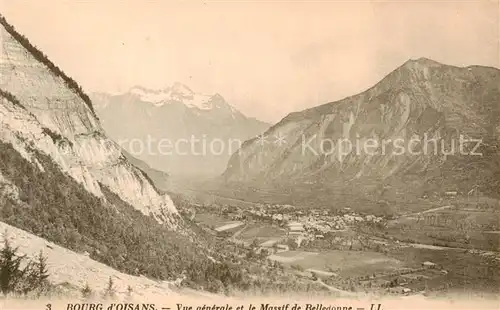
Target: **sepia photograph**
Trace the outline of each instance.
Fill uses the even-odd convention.
[[[71,310],[302,310],[499,309],[500,303],[500,4],[499,0],[449,1],[247,0],[0,0],[0,309]]]

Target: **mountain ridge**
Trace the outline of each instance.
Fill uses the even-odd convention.
[[[65,81],[66,85],[74,91],[80,96],[96,118],[97,118],[94,108],[90,99],[88,95],[84,92],[82,88],[74,79],[70,77],[65,73],[51,61],[48,57],[29,41],[26,37],[18,32],[13,25],[9,24],[5,17],[0,13],[0,23],[8,33],[12,36],[27,50],[39,61],[44,64],[55,74],[61,77]]]
[[[91,95],[106,132],[116,141],[122,141],[124,149],[136,157],[148,163],[152,168],[166,172],[171,175],[217,175],[223,171],[230,156],[237,148],[232,143],[242,142],[262,132],[271,125],[256,119],[247,117],[226,101],[223,96],[218,93],[211,95],[197,93],[178,81],[175,85],[153,90],[140,86],[135,86],[124,92],[115,94],[93,93]],[[166,154],[161,153],[159,149],[162,140],[172,146],[172,150]],[[134,152],[133,142],[141,147],[142,151]],[[218,144],[221,151],[212,149],[213,144]],[[184,142],[193,140],[189,149]],[[188,149],[177,149],[178,144]],[[145,145],[149,149],[143,149]]]
[[[448,148],[461,137],[480,138],[485,142],[481,149],[491,156],[500,135],[500,127],[496,125],[500,120],[500,69],[478,66],[455,67],[446,65],[426,58],[420,58],[407,61],[384,77],[377,83],[363,92],[315,107],[291,113],[264,133],[264,138],[269,142],[272,136],[285,135],[289,143],[281,146],[271,143],[260,143],[261,138],[246,141],[240,150],[232,156],[222,178],[229,182],[252,182],[257,187],[262,183],[288,184],[299,187],[311,182],[328,188],[327,182],[335,182],[340,189],[344,180],[355,180],[359,187],[382,184],[390,179],[397,179],[417,173],[427,173],[429,178],[438,180],[430,175],[439,173],[439,169],[456,170],[468,160],[476,165],[490,163],[496,165],[494,157],[468,158],[457,156],[448,156],[448,161],[442,156],[411,156],[408,152],[402,156],[391,154],[370,156],[366,154],[357,155],[351,152],[340,161],[327,152],[316,154],[303,154],[304,141],[313,140],[313,148],[318,149],[321,142],[332,140],[329,151],[335,152],[339,139],[351,141],[365,141],[373,138],[378,141],[402,139],[409,141],[416,136],[434,137],[442,142],[441,148]],[[442,177],[451,185],[453,175],[461,175],[463,183],[457,187],[473,185],[462,172],[448,172]],[[494,172],[482,169],[488,180],[495,184]],[[413,187],[424,189],[424,183]],[[486,182],[482,182],[484,188],[489,188]]]
[[[324,107],[330,107],[336,104],[342,103],[347,100],[373,90],[378,85],[391,76],[401,71],[402,70],[406,70],[410,68],[416,64],[419,65],[432,64],[433,67],[439,66],[443,66],[452,68],[463,69],[475,68],[492,69],[500,72],[500,69],[495,67],[489,66],[474,65],[464,66],[457,66],[444,64],[430,59],[425,57],[421,57],[416,59],[409,59],[401,65],[387,74],[387,75],[378,82],[364,90],[353,95],[347,96],[338,100],[332,101],[313,107],[305,109],[300,111],[292,112],[285,116],[280,122],[276,123],[273,127],[277,125],[283,121],[287,121],[289,118],[293,118],[296,114],[306,113],[309,111],[315,111]]]
[[[2,92],[2,103],[0,109],[2,131],[0,135],[1,140],[12,143],[26,159],[37,161],[32,150],[38,150],[49,155],[62,169],[87,188],[87,190],[98,197],[104,197],[98,186],[99,181],[106,184],[109,188],[146,215],[153,215],[160,221],[174,228],[179,218],[175,207],[169,196],[159,193],[150,182],[137,168],[128,162],[116,144],[107,137],[96,116],[89,98],[75,81],[67,76],[41,52],[29,43],[28,39],[20,34],[1,15],[0,34],[2,47],[0,57],[0,88]]]

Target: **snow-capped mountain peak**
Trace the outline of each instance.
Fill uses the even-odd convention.
[[[148,89],[141,86],[133,86],[127,93],[138,97],[141,101],[152,104],[156,106],[162,106],[166,104],[178,103],[182,103],[188,107],[203,110],[211,110],[215,107],[214,102],[224,100],[219,94],[213,96],[194,92],[187,86],[181,83],[177,82],[171,86],[158,90]],[[217,97],[218,100],[212,100]]]
[[[164,102],[170,98],[170,92],[161,90],[157,91],[148,89],[138,86],[134,86],[127,92],[131,94],[139,97],[141,101],[147,102],[151,103],[155,105],[163,105],[163,101]]]
[[[188,97],[192,96],[196,93],[193,91],[187,86],[181,83],[177,82],[175,82],[170,89],[171,93],[174,94],[179,95],[177,96]]]
[[[215,138],[219,141],[228,141],[224,147],[223,153],[217,155],[207,152],[207,156],[201,156],[196,153],[201,145],[195,145],[196,151],[191,151],[186,154],[178,154],[174,152],[168,156],[163,156],[156,151],[146,152],[139,158],[155,169],[169,172],[173,175],[219,175],[225,168],[229,157],[237,147],[237,141],[244,141],[257,135],[267,129],[271,125],[247,117],[227,102],[220,94],[216,93],[209,95],[201,94],[180,83],[176,83],[171,86],[157,90],[153,90],[138,86],[117,95],[98,93],[93,94],[92,98],[107,133],[117,141],[123,140],[128,141],[142,137],[151,137],[156,141],[167,139],[174,142],[193,138],[200,139],[201,144],[206,143],[208,149]],[[133,152],[127,145],[123,149]]]

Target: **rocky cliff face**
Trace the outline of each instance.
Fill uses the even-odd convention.
[[[316,185],[326,188],[338,186],[340,191],[353,185],[362,191],[372,185],[382,187],[389,183],[407,186],[406,190],[423,189],[431,182],[437,182],[433,190],[455,187],[466,190],[478,185],[491,189],[500,184],[497,146],[499,141],[500,125],[500,69],[476,66],[462,68],[441,64],[424,58],[408,61],[370,89],[357,95],[300,112],[292,113],[266,132],[263,137],[247,141],[237,154],[232,157],[224,174],[226,181],[253,181],[257,183],[291,184],[295,187]],[[471,139],[481,139],[477,149]],[[459,151],[462,138],[463,151]]]
[[[59,164],[62,170],[84,185],[87,190],[100,197],[104,197],[97,182],[104,184],[126,201],[145,214],[155,216],[159,222],[175,225],[177,214],[177,210],[169,197],[158,193],[141,171],[127,161],[119,146],[107,138],[93,110],[90,100],[77,85],[18,33],[0,15],[0,91],[0,124],[1,128],[0,139],[12,143],[23,156],[36,164],[36,157],[32,156],[34,150],[49,154],[55,162]]]
[[[245,116],[231,105],[219,94],[209,95],[196,93],[183,84],[175,83],[174,85],[160,90],[153,90],[137,86],[122,94],[94,93],[92,97],[98,114],[107,133],[127,151],[155,168],[173,175],[220,175],[224,170],[230,157],[244,141],[265,131],[271,125]]]

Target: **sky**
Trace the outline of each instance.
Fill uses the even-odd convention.
[[[25,35],[65,72],[79,82],[86,91],[123,92],[135,85],[153,88],[162,88],[177,82],[184,83],[197,92],[209,94],[219,93],[230,103],[246,115],[274,123],[289,113],[340,99],[364,91],[407,60],[425,57],[447,64],[460,66],[481,65],[500,67],[499,28],[499,1],[346,1],[202,1],[134,0],[0,0],[0,11],[15,28]]]

